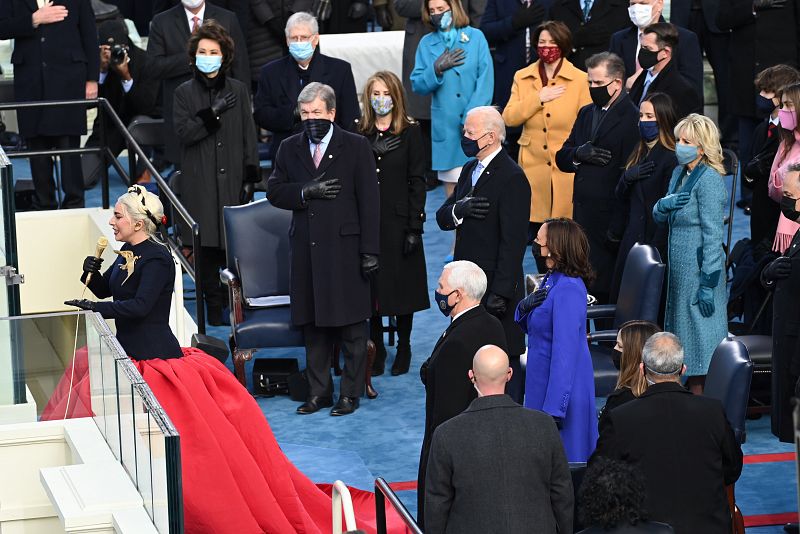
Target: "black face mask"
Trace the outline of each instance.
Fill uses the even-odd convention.
[[[302,121],[304,130],[309,140],[315,144],[319,144],[328,132],[332,124],[331,120],[323,119],[307,119]]]
[[[541,246],[542,245],[540,245],[534,241],[531,245],[531,252],[534,258],[537,258],[542,257]]]
[[[780,204],[781,213],[788,219],[792,221],[798,221],[800,218],[800,211],[797,210],[797,200],[783,195]]]
[[[437,13],[439,14],[434,14],[430,15],[430,18],[431,24],[435,30],[439,30],[440,28],[441,21],[444,15],[444,13]]]
[[[764,118],[770,115],[774,110],[776,106],[771,98],[767,98],[759,94],[756,97],[755,108],[756,106],[756,113],[758,117]]]
[[[461,146],[462,150],[467,157],[474,157],[480,152],[481,148],[477,142],[489,133],[488,132],[474,140],[462,135],[461,142]]]
[[[603,86],[593,87],[589,88],[591,98],[594,104],[602,108],[607,106],[612,97],[612,96],[616,95],[616,90],[614,95],[610,95],[607,89],[609,85],[614,82],[608,82],[610,83]]]
[[[643,69],[649,69],[656,65],[659,60],[657,56],[660,50],[652,51],[642,47],[638,53],[638,61],[640,65]]]

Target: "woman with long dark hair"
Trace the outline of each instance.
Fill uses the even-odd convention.
[[[769,197],[780,204],[783,200],[783,180],[790,164],[800,162],[800,84],[793,84],[783,88],[779,91],[780,107],[778,114],[780,126],[780,144],[772,164],[768,185]],[[773,245],[773,251],[784,254],[788,248],[795,234],[800,228],[800,223],[788,219],[785,215],[781,214],[778,221],[777,229]]]
[[[425,214],[426,191],[424,146],[419,125],[406,114],[405,97],[401,83],[395,74],[388,71],[379,71],[369,78],[365,85],[362,101],[364,110],[358,130],[370,141],[375,159],[380,189],[380,251],[381,265],[373,289],[373,315],[370,320],[370,336],[377,349],[372,375],[383,375],[387,354],[383,339],[382,316],[397,316],[397,350],[391,372],[393,376],[408,372],[411,359],[410,339],[414,312],[426,309],[430,306],[427,288],[427,277],[422,237]]]
[[[538,288],[517,305],[515,320],[528,335],[525,401],[525,407],[543,411],[553,416],[560,430],[567,457],[570,462],[586,462],[594,449],[598,435],[597,421],[594,397],[594,377],[591,357],[586,339],[587,287],[595,277],[588,259],[589,247],[587,238],[580,225],[568,218],[548,219],[540,228],[532,246],[534,257],[543,257],[548,270]]]

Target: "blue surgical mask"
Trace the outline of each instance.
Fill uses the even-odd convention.
[[[644,141],[649,142],[653,141],[658,137],[659,133],[658,125],[656,121],[639,121],[639,129],[641,137]]]
[[[295,60],[300,61],[304,61],[308,59],[313,55],[314,49],[313,44],[309,41],[305,41],[301,42],[293,42],[289,44],[289,52]]]
[[[370,104],[374,111],[378,116],[385,116],[392,112],[393,106],[392,96],[378,96],[372,96],[370,99]]]
[[[220,70],[222,63],[222,56],[195,55],[195,67],[201,72],[205,74],[210,74],[219,70]]]
[[[434,292],[434,296],[438,309],[448,318],[455,307],[455,304],[453,305],[448,304],[449,297],[458,290],[454,290],[446,295],[442,294],[437,291]]]
[[[697,159],[698,155],[698,149],[696,146],[683,144],[684,143],[677,143],[675,153],[676,151],[676,157],[679,164],[684,165],[688,164]]]

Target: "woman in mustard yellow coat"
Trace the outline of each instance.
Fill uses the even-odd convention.
[[[545,21],[531,33],[531,44],[535,45],[539,56],[538,60],[515,74],[510,99],[503,112],[503,119],[508,126],[524,125],[520,140],[519,164],[525,172],[531,187],[530,236],[535,236],[542,223],[549,218],[572,217],[573,174],[561,172],[555,165],[555,155],[569,135],[580,108],[591,102],[586,73],[578,69],[564,57],[571,52],[571,34],[566,25],[559,21]]]

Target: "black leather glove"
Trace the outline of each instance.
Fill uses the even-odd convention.
[[[454,209],[454,214],[456,218],[461,219],[466,218],[485,219],[490,207],[490,204],[487,197],[468,197],[463,198],[456,203]]]
[[[64,305],[65,304],[69,306],[73,306],[85,310],[93,311],[95,303],[93,301],[85,299],[78,300],[72,300],[64,301]]]
[[[577,162],[593,164],[600,166],[604,166],[608,164],[612,156],[611,151],[593,146],[589,141],[576,149],[575,158]]]
[[[402,141],[399,136],[388,134],[381,135],[376,135],[374,140],[372,142],[372,151],[378,156],[382,156],[389,152],[399,147]]]
[[[383,5],[379,6],[374,6],[377,21],[384,31],[390,30],[394,23],[392,14],[387,5]]]
[[[459,49],[451,50],[447,49],[434,61],[434,69],[437,76],[441,76],[443,72],[452,68],[463,64],[465,59],[466,54],[464,49]]]
[[[303,185],[302,190],[302,195],[304,202],[313,199],[325,199],[330,200],[335,199],[341,190],[342,187],[338,179],[332,179],[321,181],[322,176]]]
[[[544,288],[540,288],[535,291],[527,295],[520,303],[518,307],[521,316],[528,314],[544,302],[548,294],[548,290]]]
[[[773,282],[785,279],[789,277],[791,273],[791,259],[786,256],[781,256],[777,258],[764,268],[763,277],[769,282]]]
[[[91,273],[93,276],[100,275],[100,270],[102,265],[103,259],[92,256],[87,256],[83,263],[83,272],[87,273]]]
[[[485,306],[486,310],[491,314],[499,318],[503,317],[507,311],[507,307],[508,299],[494,293],[490,293],[487,299]]]
[[[517,31],[529,27],[536,26],[544,20],[545,12],[545,8],[536,0],[534,0],[532,4],[529,6],[522,5],[512,17],[511,21],[513,30]]]
[[[348,18],[352,20],[359,19],[365,17],[368,11],[368,4],[363,2],[357,1],[359,2],[352,2],[350,6],[347,14]]]
[[[419,233],[411,231],[407,231],[405,237],[403,248],[403,255],[409,255],[411,254],[421,247],[422,243],[421,235]]]
[[[239,201],[240,204],[246,204],[252,201],[254,197],[255,187],[255,183],[246,181],[244,181],[241,188],[240,192]]]
[[[362,276],[367,279],[371,278],[375,274],[376,274],[379,268],[378,260],[378,256],[371,254],[361,254],[361,266]]]
[[[649,178],[654,174],[655,166],[655,162],[648,161],[637,165],[632,166],[624,172],[623,177],[624,181],[629,184],[644,179]]]
[[[225,93],[227,94],[217,96],[217,97],[211,105],[211,109],[214,114],[218,116],[225,111],[232,108],[236,103],[237,99],[236,95],[231,92]]]
[[[753,3],[753,11],[760,11],[772,9],[776,9],[784,7],[786,0],[755,0]]]
[[[745,178],[750,181],[767,179],[770,173],[772,164],[776,154],[776,151],[768,151],[757,154],[745,167]]]

